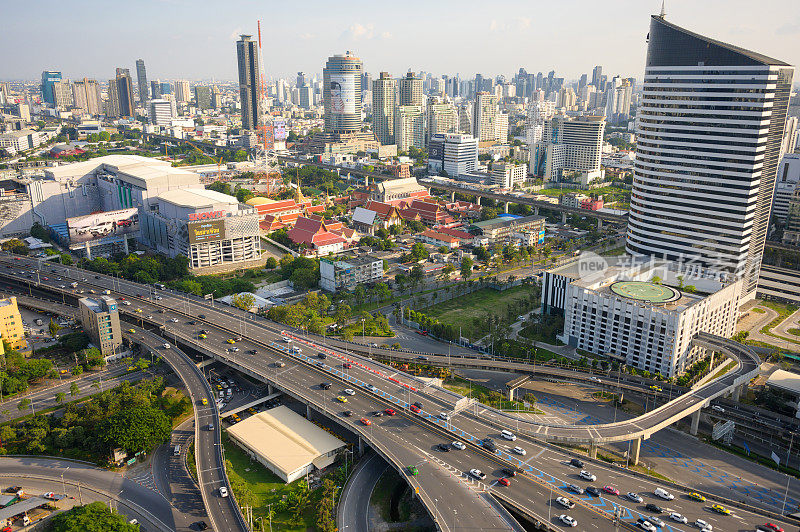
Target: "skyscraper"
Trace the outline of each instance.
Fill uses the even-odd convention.
[[[361,119],[361,79],[363,66],[361,60],[349,51],[342,55],[336,55],[329,57],[323,70],[323,97],[325,128],[326,133],[351,133],[360,131],[362,126]]]
[[[408,105],[414,105],[419,106],[423,105],[423,80],[415,76],[413,72],[408,72],[405,77],[401,78],[399,81],[399,105],[403,106]]]
[[[744,277],[743,298],[754,297],[770,213],[770,207],[794,68],[783,62],[693,33],[666,21],[663,16],[653,16],[650,23],[649,42],[642,97],[637,113],[638,127],[637,147],[626,248],[629,253],[662,256],[669,259],[689,261]]]
[[[152,99],[160,99],[162,95],[161,89],[161,85],[159,81],[154,80],[150,82],[151,88],[151,95]]]
[[[175,85],[175,92],[176,102],[181,103],[186,103],[191,99],[191,95],[190,91],[189,82],[185,80],[176,80]],[[162,94],[164,94],[163,87],[162,88]]]
[[[373,130],[377,140],[384,145],[394,144],[394,111],[396,100],[396,80],[392,79],[388,72],[381,72],[378,79],[374,80],[372,84],[373,118]]]
[[[115,110],[118,117],[130,117],[134,115],[134,104],[132,82],[129,69],[116,68],[116,77],[114,81],[116,88],[116,95],[117,101]]]
[[[207,86],[194,86],[195,99],[195,103],[197,108],[202,110],[206,110],[212,108],[212,91],[211,87]]]
[[[307,82],[306,81],[306,76],[304,72],[297,72],[296,82],[296,86],[299,88],[305,86],[306,86]]]
[[[250,35],[241,35],[240,40],[236,42],[237,48],[238,70],[242,123],[243,129],[254,130],[259,126],[261,115],[261,101],[259,88],[260,78],[260,67],[259,52],[257,42],[253,41]]]
[[[51,105],[55,105],[55,101],[53,85],[56,82],[60,81],[62,78],[62,73],[59,71],[43,71],[41,78],[41,89],[43,100]]]
[[[74,105],[79,108],[84,110],[87,114],[94,115],[100,114],[101,107],[100,106],[102,101],[100,93],[100,87],[96,80],[84,78],[73,83],[73,95]]]
[[[602,75],[602,66],[598,65],[599,66],[595,66],[592,72],[592,79],[591,84],[598,88],[598,90],[603,90],[600,86]]]
[[[437,134],[458,133],[459,129],[459,117],[456,108],[450,99],[445,97],[430,97],[427,104],[426,145],[429,144],[431,138]]]
[[[481,142],[497,140],[496,121],[496,116],[498,112],[497,100],[496,96],[487,92],[477,92],[474,103],[472,135]]]
[[[144,104],[149,98],[148,91],[148,87],[145,64],[143,59],[138,59],[136,62],[137,80],[139,95],[139,99],[140,103]]]

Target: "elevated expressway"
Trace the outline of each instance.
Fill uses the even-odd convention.
[[[553,497],[565,487],[564,470],[556,471],[553,465],[519,459],[504,445],[497,454],[490,454],[476,443],[487,435],[498,438],[498,429],[519,426],[517,444],[530,449],[538,447],[537,441],[589,442],[618,441],[645,437],[668,424],[685,409],[697,409],[716,396],[744,382],[755,361],[720,339],[705,339],[713,349],[725,351],[740,362],[736,370],[728,373],[723,379],[692,392],[676,406],[674,401],[650,413],[643,424],[641,418],[627,422],[589,427],[558,426],[529,423],[509,415],[505,427],[462,402],[463,398],[436,387],[426,387],[414,378],[362,357],[308,341],[307,353],[289,354],[280,336],[286,335],[264,320],[255,320],[231,308],[215,309],[206,301],[158,290],[161,300],[154,300],[146,286],[58,266],[59,274],[69,275],[83,287],[108,288],[118,299],[124,295],[135,303],[121,310],[160,327],[163,334],[303,400],[313,410],[336,420],[372,446],[398,468],[420,464],[420,476],[408,478],[441,529],[463,528],[498,529],[514,528],[514,524],[481,498],[487,490],[523,513],[536,517],[551,512],[547,488]],[[600,520],[600,530],[607,526],[617,507],[623,523],[634,521],[640,513],[617,500],[600,499],[606,507],[600,511],[590,499],[578,498],[579,505],[571,513],[583,524]],[[513,465],[525,472],[506,489],[489,482],[468,481],[462,473],[474,467],[500,477],[500,467]],[[399,416],[374,419],[369,428],[352,421],[362,412],[381,409],[393,404]],[[466,451],[441,454],[435,451],[436,444],[457,438],[470,444]],[[20,273],[21,262],[28,267],[36,261],[13,261],[1,260],[13,268],[0,268],[0,274],[28,283]],[[345,385],[360,390],[347,406],[337,405],[335,397]],[[246,338],[238,342],[241,353],[223,351],[226,339],[239,334]],[[618,472],[614,474],[630,488],[649,482]],[[75,298],[68,290],[60,289],[57,282],[39,280],[39,286]],[[419,399],[425,408],[421,415],[411,414],[406,407]],[[209,330],[208,339],[199,341],[196,329],[201,326]],[[317,383],[324,381],[336,383],[331,391],[323,391]],[[462,512],[449,514],[450,507],[468,501]],[[338,408],[357,411],[355,418],[344,418]],[[449,412],[453,418],[447,422],[438,418],[437,411]],[[323,362],[315,357],[317,350],[324,350],[329,357]],[[187,318],[201,319],[201,325],[188,327]],[[365,391],[365,384],[378,384],[374,392]],[[751,513],[746,518],[755,523],[761,518]],[[352,363],[352,369],[345,370],[340,363]],[[679,512],[686,501],[674,502]],[[248,349],[257,349],[258,355],[247,354]],[[275,363],[280,360],[287,364],[280,369]],[[682,511],[690,516],[691,507]],[[304,340],[296,335],[296,344]]]

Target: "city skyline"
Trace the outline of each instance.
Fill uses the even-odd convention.
[[[115,30],[115,38],[96,47],[100,39],[106,39],[111,14],[98,10],[74,10],[57,18],[37,17],[17,5],[7,6],[9,18],[18,22],[0,34],[0,43],[10,46],[28,38],[21,28],[37,27],[46,37],[24,47],[25,52],[8,57],[1,79],[37,79],[42,70],[61,70],[65,77],[108,79],[108,73],[121,64],[133,66],[139,57],[146,61],[149,78],[237,80],[237,72],[231,48],[241,33],[256,35],[256,19],[262,20],[266,77],[293,79],[298,69],[320,78],[326,56],[350,50],[363,60],[366,72],[388,71],[397,78],[409,69],[462,76],[511,74],[521,67],[533,72],[554,70],[569,80],[590,72],[593,65],[602,64],[605,72],[641,77],[644,57],[647,16],[659,11],[660,2],[619,1],[608,9],[580,14],[586,3],[575,0],[557,5],[541,5],[531,14],[526,4],[510,0],[489,6],[475,4],[469,10],[446,3],[433,5],[411,2],[405,11],[423,10],[424,16],[406,17],[391,8],[358,3],[345,13],[335,13],[321,7],[310,9],[297,18],[286,5],[263,8],[245,0],[235,1],[226,12],[212,12],[212,4],[189,5],[181,0],[147,0],[132,6],[116,7],[113,15],[129,22]],[[776,27],[765,27],[740,15],[752,4],[739,0],[696,4],[683,0],[672,0],[666,3],[667,19],[719,40],[784,58],[789,64],[800,64],[800,15],[789,0],[775,0],[759,6],[759,16],[781,21]],[[80,49],[81,53],[59,58],[52,54],[54,40]],[[142,29],[162,38],[140,39]],[[154,10],[163,14],[153,18]]]

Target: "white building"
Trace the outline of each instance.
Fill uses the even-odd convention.
[[[148,116],[151,124],[159,126],[170,126],[173,116],[172,108],[173,104],[169,100],[163,99],[153,99],[148,102]]]
[[[425,147],[425,114],[422,105],[403,105],[395,108],[394,127],[394,139],[398,150],[406,151],[412,146],[421,149]]]
[[[341,257],[335,260],[326,258],[320,258],[320,288],[332,292],[344,289],[350,290],[362,283],[373,283],[378,282],[384,278],[383,259],[367,256],[359,257]]]
[[[427,129],[426,136],[427,142],[430,142],[431,137],[436,134],[459,133],[459,119],[457,109],[450,100],[442,97],[430,97],[428,101],[426,113],[427,113]]]
[[[787,217],[790,203],[795,190],[800,182],[800,154],[794,153],[787,153],[782,159],[778,168],[776,178],[771,217],[784,222]]]
[[[564,330],[559,339],[569,345],[599,355],[603,355],[632,367],[669,377],[681,374],[705,355],[704,350],[692,344],[692,340],[699,331],[730,338],[735,331],[742,280],[725,279],[713,274],[681,270],[678,263],[644,260],[634,261],[625,256],[614,266],[588,259],[575,262],[544,273],[542,294],[543,312],[564,314]]]
[[[509,121],[509,117],[508,113],[503,112],[499,112],[496,116],[495,129],[495,138],[498,143],[504,144],[508,144]]]
[[[530,173],[547,181],[570,181],[585,185],[604,176],[604,172],[601,168],[602,145],[605,126],[605,118],[601,116],[587,116],[571,119],[564,116],[555,116],[544,123],[542,139],[532,147]]]
[[[492,164],[492,183],[507,189],[512,189],[515,185],[523,183],[527,175],[527,169],[526,165],[520,165],[504,162],[496,162]]]
[[[434,173],[446,172],[448,176],[455,178],[476,171],[478,164],[478,140],[470,135],[454,133],[436,134],[431,137],[428,147],[428,170]]]
[[[478,92],[476,95],[473,110],[473,117],[472,134],[481,142],[490,142],[497,141],[497,135],[498,131],[496,122],[498,113],[497,97],[493,94],[486,92]]]

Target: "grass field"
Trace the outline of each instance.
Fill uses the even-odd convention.
[[[462,335],[471,338],[483,337],[473,330],[475,318],[482,319],[488,314],[506,316],[508,307],[518,308],[517,312],[523,312],[529,309],[527,303],[529,297],[534,294],[534,287],[524,285],[502,291],[486,288],[426,308],[422,311],[430,317],[435,318],[446,324],[451,324],[456,327],[462,327]],[[526,305],[524,308],[520,308],[520,304],[524,300]]]
[[[480,385],[468,381],[459,377],[450,377],[443,383],[443,387],[467,397],[473,397],[488,405],[502,410],[520,412],[539,414],[545,413],[537,408],[524,408],[522,401],[513,401],[505,399],[500,393]]]

